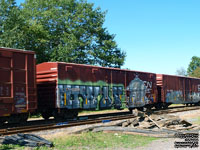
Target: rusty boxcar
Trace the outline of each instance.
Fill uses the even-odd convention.
[[[177,76],[161,74],[157,74],[157,80],[158,96],[158,100],[163,106],[164,107],[168,107],[168,105],[173,104],[199,104],[200,102],[200,79],[198,78],[194,78],[181,76]]]
[[[26,121],[28,117],[28,113],[30,112],[34,112],[37,108],[36,84],[36,78],[35,73],[36,75],[35,53],[31,51],[20,50],[7,48],[0,48],[0,123],[7,121],[11,123]]]
[[[45,63],[39,64],[37,66],[38,102],[38,108],[43,111],[42,116],[46,119],[53,115],[56,118],[65,118],[74,117],[78,115],[77,110],[82,109],[108,109],[113,107],[117,109],[121,109],[123,104],[127,104],[130,110],[134,108],[149,106],[153,105],[156,101],[157,90],[156,89],[156,74],[112,68],[99,67],[95,66],[77,64],[56,62],[49,62]]]

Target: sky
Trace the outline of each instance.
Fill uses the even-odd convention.
[[[94,7],[100,7],[103,11],[107,11],[104,25],[108,30],[110,34],[115,34],[115,40],[122,51],[125,51],[127,56],[124,64],[121,68],[126,68],[134,70],[157,73],[170,74],[175,74],[177,69],[183,68],[187,69],[193,55],[194,56],[200,56],[200,0],[88,0],[88,2],[94,3]],[[17,3],[24,2],[24,0],[17,0]]]

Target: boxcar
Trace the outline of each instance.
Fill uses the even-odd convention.
[[[112,108],[121,109],[124,105],[128,105],[129,109],[153,105],[156,101],[157,90],[156,89],[156,74],[134,71],[117,69],[115,68],[109,68],[86,65],[68,63],[54,62],[46,62],[48,63],[37,64],[37,76],[38,98],[38,106],[42,113],[43,117],[47,119],[51,116],[64,118],[73,117],[77,116],[77,110],[84,109],[108,109]]]
[[[7,48],[0,48],[0,77],[1,75],[0,82],[0,123],[7,121],[11,123],[16,122],[26,121],[28,117],[28,113],[30,112],[34,112],[37,108],[36,84],[36,76],[35,53],[31,51],[20,50]]]
[[[199,78],[195,78],[180,76],[167,75],[161,74],[157,74],[157,78],[158,96],[158,101],[163,104],[164,104],[164,107],[166,107],[171,104],[199,104],[200,100],[200,80]]]

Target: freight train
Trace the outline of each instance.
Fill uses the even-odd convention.
[[[141,110],[145,108],[151,109],[153,106],[157,109],[167,108],[171,104],[191,104],[200,105],[200,79],[180,76],[176,76],[159,74],[137,71],[128,70],[113,68],[100,67],[88,65],[59,62],[47,62],[36,65],[36,60],[35,53],[31,51],[20,50],[8,48],[0,48],[0,124],[5,122],[12,123],[26,122],[29,113],[40,112],[44,118],[47,119],[52,116],[56,119],[67,119],[77,117],[78,111],[83,110],[121,109],[127,107],[131,112],[135,107]]]

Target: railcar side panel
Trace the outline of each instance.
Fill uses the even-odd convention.
[[[159,74],[157,76],[157,84],[161,91],[160,91],[162,96],[161,97],[161,101],[163,102],[177,104],[183,104],[194,103],[198,103],[200,100],[200,88],[199,90],[200,84],[200,79],[196,78],[185,77],[181,76],[176,76]]]
[[[23,113],[32,112],[36,110],[37,108],[36,85],[36,79],[35,75],[36,71],[35,56],[34,58],[35,53],[31,51],[18,50],[14,49],[6,48],[0,48],[0,77],[1,75],[0,82],[0,117],[5,116],[10,116],[10,115]]]
[[[156,74],[134,71],[111,68],[98,67],[94,66],[77,64],[67,63],[50,62],[48,63],[44,63],[37,65],[37,67],[38,97],[48,95],[40,90],[42,86],[54,83],[56,84],[55,89],[54,96],[48,97],[43,97],[43,104],[48,103],[46,106],[48,106],[52,100],[55,105],[51,105],[52,108],[81,109],[108,109],[112,107],[117,108],[121,108],[127,105],[131,108],[137,107],[141,107],[146,105],[155,103],[157,94],[156,87]],[[43,87],[45,92],[47,92],[47,87]],[[52,70],[56,71],[52,75]],[[40,97],[38,101],[41,101]],[[56,98],[53,100],[51,99]]]
[[[39,111],[43,110],[44,109],[52,108],[56,108],[56,104],[57,92],[56,93],[57,87],[57,78],[58,74],[57,63],[44,63],[37,65],[37,69],[36,67],[37,73],[37,85],[38,103],[38,107]]]
[[[129,99],[129,108],[140,107],[142,107],[146,105],[152,105],[157,102],[157,98],[156,81],[156,74],[150,73],[138,72],[134,72],[130,71],[132,72],[127,72],[127,89],[128,93],[127,95]]]

